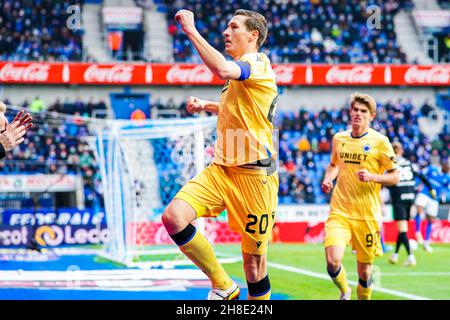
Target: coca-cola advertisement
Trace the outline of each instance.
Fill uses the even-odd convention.
[[[62,74],[63,64],[39,63],[27,63],[5,62],[0,62],[0,83],[31,83],[54,84],[63,83]]]
[[[224,85],[225,81],[213,74],[205,65],[197,64],[166,64],[122,63],[112,64],[78,63],[47,63],[25,62],[0,62],[0,83],[35,84],[68,84],[91,85],[149,85],[168,86],[172,85],[219,86]],[[319,64],[315,65],[295,64],[274,64],[273,69],[279,86],[292,86],[296,85],[309,86],[450,86],[450,65],[389,65],[351,64],[329,65]]]
[[[88,83],[122,83],[126,84],[131,82],[133,77],[133,72],[134,68],[133,66],[117,64],[118,65],[107,66],[105,67],[97,65],[91,65],[84,71],[83,76],[84,81]]]
[[[373,66],[369,65],[358,65],[354,66],[334,66],[328,69],[325,76],[326,83],[331,85],[340,84],[365,84],[369,85],[373,83],[380,78],[375,76],[375,71],[379,72],[380,71]]]
[[[187,66],[177,64],[172,66],[171,66],[166,75],[166,79],[168,83],[173,84],[187,84],[185,83],[194,84],[209,84],[219,79],[215,79],[214,75],[207,67],[203,65]]]
[[[450,64],[445,66],[434,66],[430,67],[412,66],[407,69],[404,76],[404,81],[408,84],[420,84],[429,85],[439,83],[443,85],[448,85],[450,80]]]

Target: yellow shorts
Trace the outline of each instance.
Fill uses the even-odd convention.
[[[372,263],[375,257],[383,255],[380,238],[380,227],[378,221],[368,220],[362,220],[350,219],[338,214],[331,212],[325,224],[325,235],[324,244],[325,248],[334,245],[345,247],[351,243],[352,245],[352,249],[356,251],[357,261],[364,263]]]
[[[184,200],[196,210],[197,217],[217,217],[226,207],[229,227],[234,231],[242,235],[241,247],[243,252],[249,254],[262,255],[266,253],[269,240],[274,223],[278,201],[278,175],[276,171],[269,176],[265,170],[258,170],[239,167],[229,167],[218,165],[213,163],[192,179],[176,194],[175,198]]]

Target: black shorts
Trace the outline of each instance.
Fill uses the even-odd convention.
[[[414,203],[401,203],[397,204],[393,204],[393,210],[394,220],[397,221],[408,221],[410,218],[410,211],[413,204]]]

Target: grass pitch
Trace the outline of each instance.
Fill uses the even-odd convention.
[[[427,253],[421,247],[414,252],[418,263],[414,268],[401,265],[406,258],[405,248],[400,249],[399,263],[395,265],[389,264],[388,260],[392,251],[386,253],[382,256],[377,258],[374,263],[374,269],[375,289],[372,296],[374,300],[434,299],[450,300],[450,244],[433,244],[434,253]],[[288,300],[335,300],[339,298],[339,292],[328,276],[326,270],[324,250],[322,244],[271,244],[268,253],[269,270],[272,292],[283,295]],[[358,279],[356,271],[356,257],[348,247],[344,257],[343,263],[347,271],[348,278],[352,285],[352,299],[356,299],[356,283]],[[242,262],[223,265],[234,279],[238,280],[242,285],[246,285]],[[215,251],[236,256],[241,254],[239,245],[215,245]]]

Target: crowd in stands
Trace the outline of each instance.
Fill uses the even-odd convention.
[[[176,61],[198,63],[200,59],[194,48],[173,17],[179,9],[187,9],[195,12],[196,26],[200,33],[215,47],[224,52],[223,37],[222,33],[237,8],[242,8],[258,11],[265,16],[268,22],[268,38],[262,49],[269,57],[273,63],[302,62],[317,63],[406,63],[406,56],[397,43],[393,22],[393,18],[400,8],[413,5],[411,0],[396,1],[392,0],[383,0],[362,2],[358,0],[320,0],[260,1],[256,0],[244,1],[240,0],[207,2],[199,0],[171,1],[165,0],[161,2],[166,6],[169,32],[173,37],[174,56]],[[380,11],[366,11],[369,5],[377,5]]]
[[[77,25],[76,16],[71,17],[74,11],[67,12],[67,8],[72,5],[77,5],[81,8],[81,0],[66,0],[62,1],[44,0],[2,0],[0,3],[0,60],[39,61],[78,61],[82,59],[82,29]]]
[[[84,139],[89,133],[85,116],[90,116],[87,106],[94,103],[71,102],[60,103],[58,100],[47,108],[41,99],[37,98],[30,105],[26,101],[20,106],[27,110],[33,117],[34,126],[28,132],[24,142],[7,155],[0,163],[0,174],[33,174],[37,173],[52,174],[75,174],[83,176],[85,203],[87,208],[100,207],[102,202],[100,173],[97,167],[92,149]],[[6,116],[11,119],[15,113],[9,109]],[[66,113],[71,113],[72,116],[51,112],[51,110]],[[9,105],[10,101],[6,99],[4,104]],[[97,104],[104,104],[102,101]]]
[[[29,102],[27,99],[20,106],[28,110],[33,113],[38,113],[43,111],[48,112],[53,112],[84,117],[93,117],[101,113],[106,114],[107,108],[105,102],[101,100],[95,103],[92,97],[88,102],[77,99],[74,102],[67,98],[62,101],[58,97],[55,102],[47,107],[44,101],[38,96]],[[9,100],[5,100],[5,104],[9,104]]]
[[[272,0],[268,1],[252,0],[224,0],[211,2],[200,0],[168,0],[146,1],[135,1],[139,6],[152,7],[154,1],[159,9],[167,12],[168,31],[173,37],[174,56],[176,61],[199,63],[201,58],[174,19],[175,12],[182,8],[192,10],[195,14],[197,29],[213,46],[224,52],[223,38],[222,34],[236,9],[241,8],[258,11],[266,17],[269,31],[267,40],[262,49],[274,63],[300,62],[315,63],[403,63],[408,62],[406,56],[397,43],[393,20],[396,13],[402,8],[412,6],[412,0],[370,0],[363,2],[356,0],[292,0],[286,1]],[[0,2],[0,60],[63,61],[79,61],[83,59],[82,46],[82,38],[83,30],[73,16],[74,12],[66,9],[74,4],[81,8],[82,0],[65,0],[61,1],[45,0],[5,0]],[[367,10],[370,5],[375,5],[379,9]],[[93,58],[85,56],[88,60]]]

